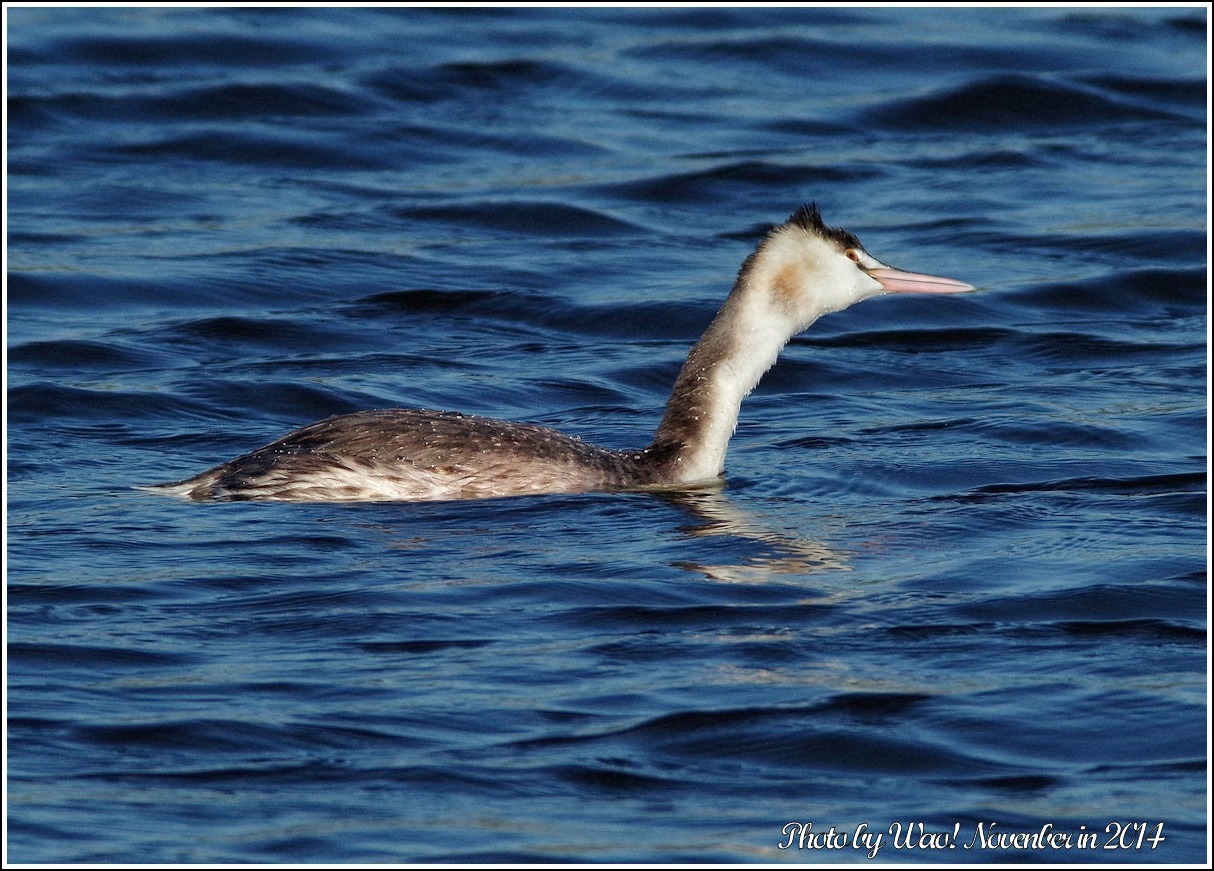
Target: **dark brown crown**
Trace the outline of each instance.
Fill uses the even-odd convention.
[[[815,203],[800,206],[787,222],[809,231],[815,232],[825,238],[836,242],[842,249],[853,248],[863,249],[863,245],[855,234],[843,229],[831,227],[825,224]]]

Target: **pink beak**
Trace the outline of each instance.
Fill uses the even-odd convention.
[[[883,286],[887,292],[902,293],[959,293],[977,290],[973,285],[952,279],[924,274],[906,272],[886,267],[866,270],[869,275]]]

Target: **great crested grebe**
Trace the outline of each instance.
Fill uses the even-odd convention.
[[[957,280],[895,270],[870,256],[853,233],[825,225],[816,205],[804,206],[768,234],[744,262],[729,296],[682,366],[652,444],[640,450],[620,451],[597,447],[548,428],[447,412],[393,409],[338,415],[299,429],[274,442],[186,480],[146,489],[196,500],[266,500],[296,502],[446,500],[641,488],[683,488],[721,477],[728,443],[735,429],[741,402],[775,361],[784,344],[823,314],[838,311],[866,298],[886,293],[958,293],[976,289]]]

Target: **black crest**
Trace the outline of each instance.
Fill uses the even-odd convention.
[[[825,224],[816,203],[801,206],[791,217],[788,223],[816,233],[839,244],[843,248],[858,248],[863,249],[863,245],[855,234],[843,229],[831,227]]]

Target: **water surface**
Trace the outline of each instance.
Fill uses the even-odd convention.
[[[868,862],[865,849],[783,846],[786,823],[885,834],[875,862],[1200,862],[1207,857],[1206,339],[1207,273],[1206,13],[1201,8],[1089,9],[9,9],[8,344],[8,859],[15,862]],[[688,499],[607,493],[423,505],[198,505],[151,497],[133,486],[188,476],[328,414],[399,405],[449,409],[547,424],[615,448],[647,442],[678,367],[761,233],[810,200],[885,261],[978,284],[967,298],[880,298],[824,319],[795,341],[744,408],[723,488]],[[1069,833],[1070,847],[976,838],[976,832],[1039,833]]]

